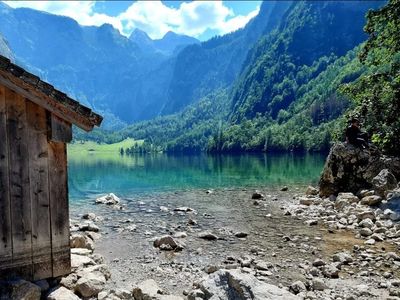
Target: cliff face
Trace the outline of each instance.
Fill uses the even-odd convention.
[[[363,149],[357,148],[352,145],[345,143],[337,143],[332,147],[325,164],[320,180],[320,197],[327,197],[333,194],[336,195],[340,192],[351,192],[356,194],[362,189],[374,187],[374,179],[382,170],[387,169],[399,180],[400,178],[400,158],[387,156],[383,155],[373,147],[369,149]]]
[[[8,43],[7,42],[1,34],[0,35],[0,55],[2,55],[8,58],[13,61],[14,61],[14,58],[12,52],[9,47]]]

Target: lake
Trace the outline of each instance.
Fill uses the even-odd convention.
[[[312,184],[316,185],[324,163],[325,156],[318,154],[307,154],[303,155],[289,154],[252,154],[230,155],[213,155],[201,154],[191,155],[149,154],[130,156],[123,156],[101,157],[94,154],[84,159],[72,156],[69,157],[69,195],[72,205],[94,198],[98,195],[112,192],[121,197],[129,197],[156,192],[197,189],[210,189],[251,187],[258,188],[290,186],[292,185],[301,186]]]

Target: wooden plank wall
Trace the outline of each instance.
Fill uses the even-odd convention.
[[[12,248],[11,225],[11,213],[9,186],[9,181],[8,144],[6,126],[6,121],[5,88],[0,85],[0,139],[1,137],[0,146],[0,265],[5,272],[12,264]]]
[[[2,140],[0,144],[0,276],[21,276],[26,279],[33,280],[61,276],[70,272],[69,223],[67,179],[67,160],[65,143],[48,141],[49,123],[49,112],[0,84],[0,136]]]

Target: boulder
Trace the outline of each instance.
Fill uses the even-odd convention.
[[[300,299],[298,296],[294,295],[289,292],[274,285],[263,282],[259,280],[253,275],[243,273],[239,270],[220,270],[206,277],[199,285],[199,290],[195,291],[202,296],[197,299],[211,300],[245,300],[249,299],[258,300],[295,300]],[[192,297],[193,293],[191,293],[188,298],[190,300],[196,299],[195,297]]]
[[[104,196],[97,198],[95,202],[97,204],[115,205],[120,203],[120,198],[118,198],[115,194],[111,193]]]
[[[335,254],[334,253],[333,258],[332,256],[334,262],[339,262],[344,264],[348,264],[354,261],[350,253],[346,252],[340,252]]]
[[[79,300],[81,299],[70,290],[62,286],[58,286],[50,291],[46,299],[49,300]]]
[[[319,194],[319,190],[318,189],[311,186],[308,186],[306,190],[305,194],[309,196],[315,196]]]
[[[0,299],[12,299],[35,300],[40,300],[41,295],[41,291],[40,287],[30,282],[24,280],[18,279],[20,280],[0,281]]]
[[[207,240],[217,240],[218,238],[217,236],[212,233],[208,231],[203,231],[205,232],[200,232],[198,235],[199,238]]]
[[[95,263],[92,259],[86,256],[74,254],[71,254],[71,267],[72,269],[76,269],[80,267],[86,267],[84,266],[94,265]]]
[[[301,281],[295,281],[297,282],[292,283],[289,289],[291,289],[289,290],[295,294],[298,294],[307,290],[305,284]]]
[[[149,279],[144,281],[140,283],[133,289],[132,293],[134,297],[135,300],[148,300],[157,299],[157,297],[161,291],[160,290],[157,284],[153,279]]]
[[[372,188],[372,179],[379,174],[384,169],[388,169],[396,178],[400,178],[400,158],[389,157],[383,155],[373,147],[369,149],[361,149],[346,143],[336,143],[331,149],[326,161],[319,183],[319,192],[321,197],[328,197],[333,194],[336,195],[340,192],[346,191],[356,194],[359,190]]]
[[[256,190],[252,195],[252,199],[263,199],[264,197],[264,195],[260,192]]]
[[[377,205],[381,203],[382,199],[380,196],[374,195],[372,196],[367,196],[361,199],[360,203],[364,205],[368,205],[370,206]]]
[[[339,210],[341,210],[345,207],[353,203],[357,203],[361,200],[359,198],[352,193],[339,193],[335,201],[334,207]]]
[[[372,184],[374,189],[376,193],[382,197],[385,197],[387,192],[396,188],[397,186],[397,181],[395,176],[387,169],[384,169],[379,172],[379,174],[372,179]]]
[[[76,284],[75,288],[76,292],[77,292],[84,297],[91,297],[96,296],[99,292],[103,290],[106,283],[106,279],[103,274],[99,272],[95,272],[91,273],[87,272],[84,276],[80,278]]]
[[[175,240],[172,236],[168,235],[166,235],[156,239],[153,243],[153,246],[162,250],[182,250],[183,248],[183,246],[177,242]]]

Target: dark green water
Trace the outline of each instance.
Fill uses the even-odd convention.
[[[325,156],[314,154],[300,155],[288,154],[282,155],[260,154],[230,155],[208,155],[204,154],[192,155],[147,154],[130,157],[116,157],[112,159],[98,159],[94,157],[88,161],[76,160],[72,157],[69,158],[69,187],[70,201],[75,202],[89,198],[93,198],[97,195],[111,192],[123,197],[129,197],[156,192],[193,189],[237,188],[244,187],[278,187],[286,185],[301,185],[316,184],[323,166]]]

